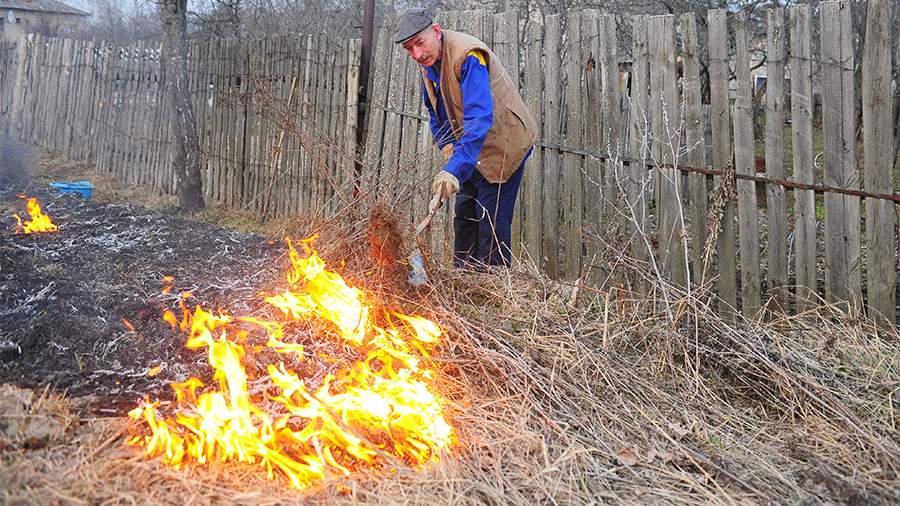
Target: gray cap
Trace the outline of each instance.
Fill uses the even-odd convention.
[[[414,7],[408,9],[401,14],[397,22],[393,37],[395,43],[402,43],[411,38],[420,32],[433,24],[433,14],[427,9],[419,7]]]

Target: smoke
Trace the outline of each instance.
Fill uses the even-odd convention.
[[[0,136],[0,190],[6,190],[21,191],[27,186],[31,185],[31,168],[35,158],[33,151],[27,146],[4,136]]]

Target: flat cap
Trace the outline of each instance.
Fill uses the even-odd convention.
[[[394,43],[402,43],[411,38],[420,32],[433,24],[433,14],[427,9],[419,7],[414,7],[408,9],[401,14],[399,18],[393,36]]]

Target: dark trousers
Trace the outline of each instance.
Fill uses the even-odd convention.
[[[511,259],[511,225],[516,198],[521,181],[526,156],[521,165],[507,182],[498,184],[488,183],[476,169],[471,177],[460,185],[460,190],[456,197],[454,227],[455,232],[454,249],[454,266],[462,267],[468,264],[499,265],[509,266]]]

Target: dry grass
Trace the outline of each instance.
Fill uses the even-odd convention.
[[[69,160],[53,154],[41,151],[33,169],[35,183],[43,185],[56,181],[88,180],[96,186],[91,200],[103,203],[129,204],[156,210],[165,213],[176,213],[178,204],[175,195],[161,195],[143,188],[124,183],[88,163]],[[209,202],[203,210],[192,218],[202,222],[210,223],[250,233],[254,233],[275,238],[280,237],[296,226],[289,219],[270,220],[261,220],[259,215],[250,211],[230,208],[215,202]]]
[[[160,195],[140,187],[128,185],[117,180],[111,175],[103,173],[96,167],[85,162],[70,160],[41,150],[32,170],[35,183],[43,185],[55,181],[64,181],[87,180],[96,186],[91,199],[103,203],[127,203],[158,210],[173,210],[177,204],[175,197],[167,195]]]

